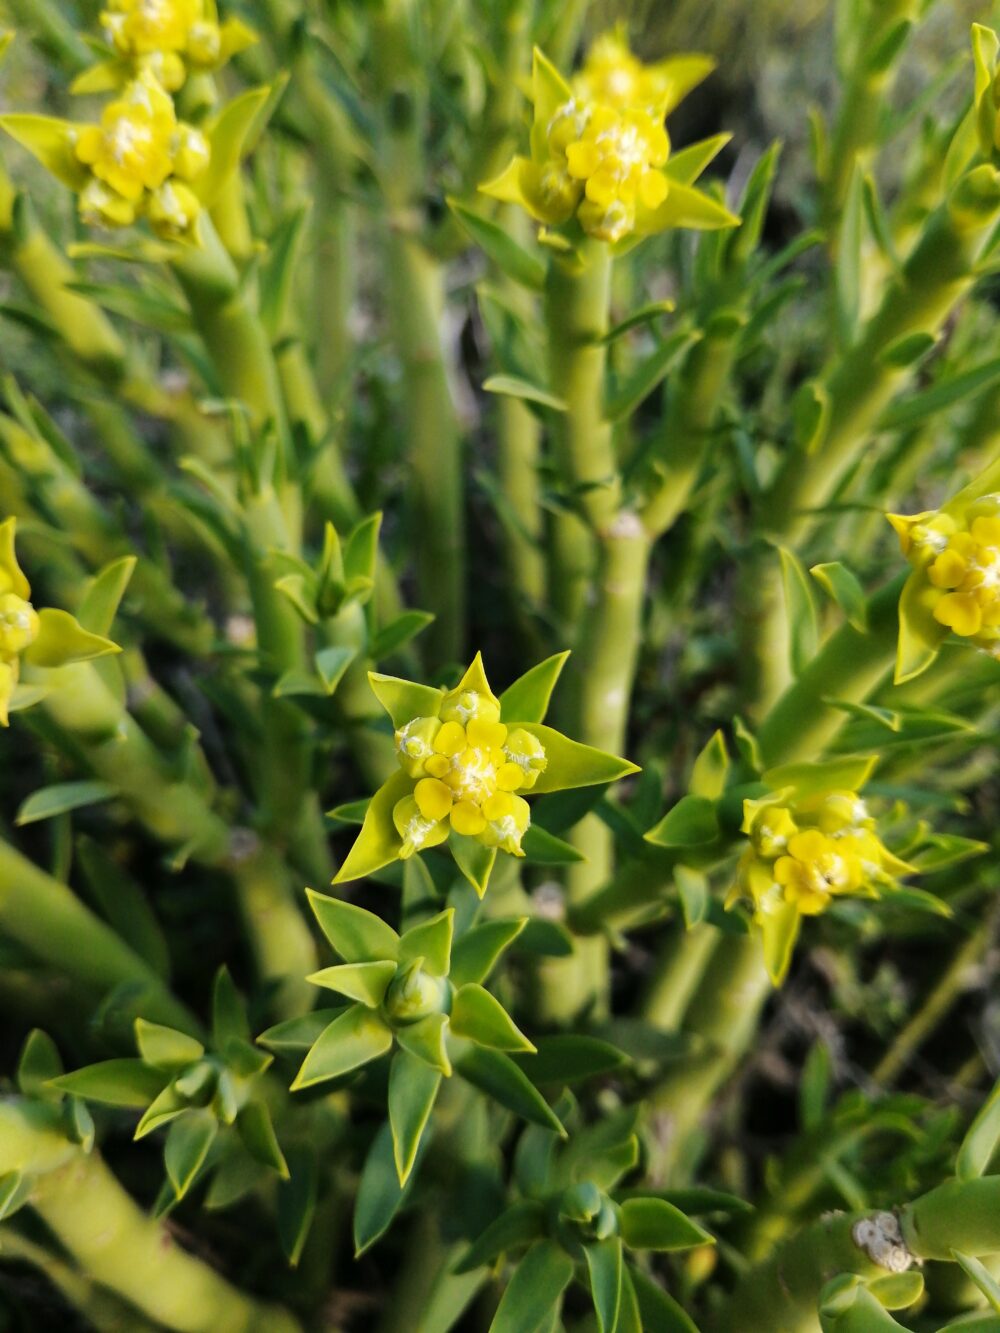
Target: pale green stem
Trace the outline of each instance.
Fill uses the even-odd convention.
[[[190,1032],[198,1032],[198,1021],[170,994],[161,977],[110,928],[88,909],[67,886],[46,873],[4,841],[0,839],[0,932],[16,941],[56,971],[103,995],[128,982],[140,989],[137,1005],[144,1017]]]
[[[990,911],[982,922],[969,934],[956,951],[933,988],[894,1039],[872,1071],[873,1080],[886,1088],[894,1083],[926,1040],[942,1023],[960,998],[969,981],[970,974],[986,952],[994,933],[996,917],[995,911]]]
[[[94,1150],[88,1155],[64,1138],[58,1127],[59,1108],[15,1099],[0,1103],[0,1171],[23,1171],[36,1177],[29,1202],[85,1274],[136,1306],[143,1314],[176,1333],[296,1333],[300,1325],[289,1312],[259,1303],[229,1284],[208,1265],[179,1247],[170,1229],[143,1213]]]
[[[652,1094],[651,1104],[656,1114],[663,1117],[665,1126],[664,1141],[656,1146],[649,1167],[654,1178],[677,1184],[686,1182],[696,1170],[705,1143],[704,1120],[722,1085],[732,1076],[756,1036],[760,1012],[773,989],[765,969],[758,937],[720,935],[701,982],[689,1004],[682,1031],[696,1040],[697,1050],[668,1074]]]
[[[705,1323],[706,1333],[727,1333],[736,1328],[745,1333],[819,1333],[817,1302],[821,1287],[839,1273],[855,1273],[865,1277],[884,1276],[887,1270],[876,1265],[852,1237],[856,1223],[866,1218],[866,1213],[831,1214],[817,1221],[772,1253],[764,1263],[753,1266],[740,1280],[729,1298]],[[897,1210],[904,1243],[914,1259],[951,1261],[953,1250],[979,1258],[1000,1253],[1000,1176],[988,1176],[963,1182],[950,1181]]]
[[[719,941],[718,933],[715,927],[702,923],[687,930],[677,929],[657,958],[656,969],[647,986],[642,1005],[644,1017],[658,1028],[667,1031],[677,1030],[681,1025],[711,957]]]

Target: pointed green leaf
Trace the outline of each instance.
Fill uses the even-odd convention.
[[[686,328],[674,333],[660,343],[608,397],[605,407],[605,418],[615,424],[632,415],[641,404],[656,388],[700,335]]]
[[[539,825],[531,823],[522,838],[521,847],[525,857],[525,864],[538,865],[567,865],[585,861],[587,857],[571,844],[550,833]]]
[[[109,1105],[141,1109],[147,1108],[163,1091],[167,1076],[165,1072],[151,1068],[141,1060],[121,1058],[103,1061],[66,1074],[61,1074],[51,1080],[53,1087],[83,1099]]]
[[[823,588],[844,613],[850,624],[861,633],[867,632],[868,616],[867,599],[863,588],[854,574],[839,561],[810,566],[809,572]]]
[[[608,1042],[588,1035],[567,1033],[538,1037],[536,1052],[515,1056],[516,1061],[535,1085],[566,1085],[618,1071],[630,1063],[629,1057]]]
[[[204,1046],[194,1038],[186,1034],[138,1017],[135,1021],[135,1035],[141,1057],[147,1064],[166,1071],[172,1071],[198,1060],[204,1055]]]
[[[675,153],[671,153],[664,170],[670,181],[686,185],[693,184],[718,154],[732,139],[732,133],[721,133],[695,143]]]
[[[714,1243],[714,1237],[676,1208],[662,1199],[651,1197],[626,1199],[620,1206],[621,1236],[626,1246],[632,1249],[644,1249],[662,1251],[682,1250],[698,1245]]]
[[[207,1111],[192,1111],[174,1120],[168,1132],[164,1153],[164,1159],[168,1177],[178,1199],[183,1198],[194,1181],[204,1162],[217,1133],[218,1127],[214,1117]]]
[[[355,1203],[353,1225],[355,1252],[357,1258],[386,1233],[398,1211],[409,1195],[416,1177],[416,1170],[412,1169],[405,1185],[400,1185],[395,1159],[391,1127],[386,1121],[377,1133],[364,1164]],[[417,1151],[416,1164],[423,1157],[423,1141]]]
[[[75,128],[69,121],[35,114],[7,114],[0,117],[0,127],[36,158],[59,182],[75,192],[81,191],[87,183],[90,173],[77,158],[74,150]]]
[[[534,1045],[517,1027],[498,1000],[477,983],[467,983],[458,990],[454,997],[451,1014],[451,1027],[456,1036],[464,1037],[482,1046],[508,1051],[536,1051]]]
[[[414,780],[401,770],[396,772],[382,785],[371,799],[361,830],[348,855],[333,881],[336,884],[368,876],[397,859],[402,843],[392,818],[393,809],[400,800],[412,793]]]
[[[416,1022],[399,1028],[395,1036],[399,1046],[415,1057],[447,1077],[453,1072],[447,1046],[447,1040],[451,1022],[446,1014],[434,1013]]]
[[[677,888],[686,930],[690,930],[704,920],[708,912],[711,900],[711,896],[707,879],[701,872],[683,865],[679,865],[674,868],[674,883]]]
[[[485,981],[504,952],[522,931],[527,923],[527,918],[509,920],[494,920],[475,926],[455,942],[452,949],[450,979],[455,986],[459,987],[469,982],[481,983]]]
[[[439,1070],[430,1068],[424,1061],[405,1050],[398,1050],[394,1056],[390,1067],[388,1097],[388,1111],[393,1143],[394,1159],[401,1187],[405,1185],[414,1166],[419,1145],[429,1120],[440,1085],[442,1075]]]
[[[674,848],[683,848],[700,846],[713,842],[719,835],[719,826],[715,801],[702,796],[688,794],[672,808],[656,826],[644,835],[646,840],[660,846]]]
[[[540,724],[525,723],[522,728],[537,738],[545,749],[548,764],[531,790],[532,796],[569,788],[608,784],[640,770],[638,766],[626,760],[572,740],[551,728]]]
[[[949,631],[934,618],[931,605],[935,590],[929,586],[925,572],[914,570],[906,581],[899,601],[899,634],[894,682],[901,684],[918,676],[932,664]]]
[[[48,1035],[39,1029],[32,1029],[24,1044],[17,1067],[16,1080],[18,1089],[24,1096],[58,1100],[59,1095],[49,1084],[63,1074],[63,1065],[56,1045]]]
[[[463,875],[473,887],[481,899],[485,894],[496,859],[497,851],[496,847],[486,847],[475,838],[463,836],[452,832],[449,836],[448,843],[457,866]]]
[[[546,267],[540,258],[526,250],[508,235],[507,231],[454,199],[448,199],[448,205],[462,227],[504,275],[532,290],[541,291],[545,282]]]
[[[356,905],[307,889],[308,900],[321,930],[337,954],[348,963],[393,960],[398,960],[399,935],[379,917]]]
[[[892,1310],[909,1308],[922,1296],[924,1289],[924,1277],[919,1269],[912,1269],[906,1272],[885,1274],[868,1280],[867,1289],[884,1308]],[[1000,1295],[1000,1287],[994,1282],[993,1287]],[[960,1262],[956,1255],[956,1262]]]
[[[655,1330],[659,1333],[699,1333],[698,1328],[679,1304],[661,1287],[636,1268],[627,1267],[625,1271],[634,1291],[642,1322],[641,1327],[646,1330]]]
[[[795,440],[799,448],[807,455],[813,455],[820,449],[827,433],[830,413],[829,395],[823,385],[815,381],[806,381],[796,393],[792,403],[793,425]]]
[[[309,1049],[334,1019],[344,1013],[349,1006],[342,1006],[335,1008],[323,1008],[284,1021],[270,1028],[257,1038],[258,1043],[278,1053],[298,1054]]]
[[[252,1157],[266,1167],[274,1171],[283,1179],[289,1179],[289,1168],[276,1136],[269,1111],[264,1101],[254,1100],[245,1104],[238,1113],[235,1122],[241,1140]]]
[[[144,891],[112,852],[115,848],[106,848],[102,842],[82,835],[77,841],[77,859],[94,902],[117,934],[165,980],[169,978],[171,963],[169,948],[165,935]]]
[[[583,1248],[590,1279],[591,1290],[597,1319],[598,1333],[616,1333],[622,1290],[622,1242],[616,1235],[603,1240],[586,1244]]]
[[[475,1087],[528,1121],[554,1131],[564,1137],[566,1132],[553,1110],[519,1067],[509,1057],[498,1051],[473,1045],[456,1062],[456,1071]]]
[[[671,300],[662,300],[649,303],[635,310],[623,320],[611,328],[600,340],[602,344],[609,345],[616,341],[625,334],[644,325],[653,323],[676,310],[676,303]]]
[[[30,1198],[33,1186],[32,1178],[17,1171],[12,1171],[0,1175],[0,1222],[5,1221],[16,1213]]]
[[[970,1180],[985,1175],[1000,1142],[1000,1081],[994,1087],[972,1122],[962,1141],[956,1158],[955,1173],[959,1180]]]
[[[227,967],[223,965],[216,974],[213,989],[212,1031],[215,1048],[219,1051],[233,1038],[246,1042],[250,1041],[251,1035],[245,1007]]]
[[[666,200],[655,210],[645,216],[642,223],[642,234],[653,234],[671,228],[690,228],[700,230],[713,230],[731,227],[739,224],[740,219],[713,197],[691,186],[672,180]]]
[[[327,1027],[307,1055],[291,1087],[292,1091],[313,1086],[318,1083],[342,1076],[385,1054],[393,1044],[392,1031],[377,1014],[358,1003],[350,1008]]]
[[[476,1268],[492,1263],[508,1251],[529,1245],[545,1234],[545,1206],[537,1200],[526,1199],[517,1202],[500,1214],[472,1244],[453,1271],[458,1274],[470,1272]]]
[[[345,964],[330,967],[309,975],[306,979],[313,984],[329,989],[372,1008],[377,1008],[383,1001],[385,993],[397,970],[396,962],[387,960]]]
[[[67,612],[52,608],[43,608],[39,613],[39,628],[37,637],[23,654],[24,662],[34,667],[51,668],[89,660],[121,652],[120,647],[109,640],[86,630]]]
[[[378,555],[378,540],[382,522],[382,512],[376,512],[363,519],[351,532],[343,548],[344,574],[349,592],[356,596],[366,587],[370,589],[374,584],[376,566]]]
[[[118,789],[110,784],[96,780],[84,780],[76,782],[59,783],[39,789],[24,801],[18,811],[15,822],[19,827],[112,799],[118,795]]]
[[[412,610],[403,613],[379,629],[372,642],[370,652],[372,660],[378,661],[398,651],[431,624],[435,618],[432,613],[418,610]]]
[[[530,402],[557,412],[564,413],[569,409],[566,401],[555,394],[545,386],[533,383],[522,377],[509,374],[497,374],[487,378],[482,385],[484,392],[515,398],[523,401]]]
[[[183,1099],[171,1083],[164,1087],[149,1105],[140,1119],[135,1131],[134,1138],[138,1140],[173,1120],[191,1108],[187,1100]]]
[[[399,963],[407,963],[419,958],[423,960],[423,970],[435,977],[448,977],[450,968],[455,912],[454,908],[448,908],[430,919],[412,927],[404,933],[399,942]]]
[[[347,669],[357,656],[357,652],[351,648],[332,646],[321,649],[317,652],[314,660],[317,671],[327,695],[333,696]]]
[[[994,1312],[1000,1313],[1000,1284],[994,1276],[979,1259],[953,1250],[952,1257],[982,1294]],[[903,1308],[917,1299],[916,1295],[912,1300],[898,1306],[891,1305],[887,1308]]]
[[[77,612],[77,618],[83,629],[100,636],[109,635],[122,599],[132,576],[137,560],[135,556],[125,556],[107,565],[89,582]]]
[[[800,561],[789,549],[779,545],[778,552],[781,566],[790,649],[790,663],[793,674],[798,677],[816,654],[819,636],[818,616],[810,582]]]
[[[416,717],[437,716],[444,696],[443,690],[402,679],[370,671],[368,677],[370,686],[397,730]]]
[[[277,1211],[278,1233],[283,1251],[292,1269],[297,1267],[315,1215],[319,1183],[319,1172],[315,1151],[307,1144],[297,1144],[289,1152],[289,1179],[279,1187]]]
[[[225,188],[266,122],[266,116],[279,88],[262,87],[249,90],[225,103],[222,109],[209,126],[207,132],[211,153],[208,167],[193,185],[195,192],[205,206],[211,207]]]
[[[724,737],[721,731],[717,730],[699,754],[694,763],[689,784],[689,790],[692,794],[714,800],[722,796],[725,789],[727,775],[729,770],[729,759]]]
[[[537,664],[512,683],[500,696],[501,718],[507,725],[512,727],[526,722],[541,723],[547,713],[552,693],[570,653],[566,651],[554,655]]]
[[[488,1333],[540,1333],[548,1327],[574,1274],[574,1263],[555,1242],[544,1240],[535,1243],[518,1265],[505,1290]]]
[[[791,763],[766,770],[762,776],[765,783],[773,790],[791,789],[795,800],[800,800],[832,791],[844,790],[859,791],[868,780],[877,763],[877,757],[850,755],[814,763]]]
[[[777,987],[782,985],[787,974],[801,925],[801,918],[796,904],[783,902],[761,914],[760,922],[765,966],[773,985]]]

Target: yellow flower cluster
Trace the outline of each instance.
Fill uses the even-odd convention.
[[[404,772],[417,780],[413,793],[396,803],[392,818],[404,845],[399,855],[405,859],[421,850],[443,843],[451,830],[517,856],[522,856],[521,842],[530,822],[529,804],[515,793],[530,789],[547,766],[544,748],[535,736],[520,728],[510,729],[499,720],[500,706],[494,698],[472,690],[456,691],[446,697],[438,716],[414,718],[395,732],[397,754]]]
[[[37,639],[40,627],[39,617],[30,601],[30,587],[15,558],[13,546],[13,523],[9,521],[0,526],[0,725],[7,726],[9,702],[19,678],[21,653]]]
[[[669,112],[692,88],[706,77],[715,66],[709,57],[697,54],[685,54],[652,64],[645,64],[630,50],[623,29],[617,28],[599,35],[590,46],[583,67],[574,80],[574,89],[582,99],[621,109],[639,107],[654,111]]]
[[[949,512],[927,513],[909,517],[890,514],[889,518],[899,536],[903,552],[915,568],[924,573],[927,583],[923,596],[934,620],[961,637],[968,638],[995,655],[1000,655],[1000,498],[988,496],[967,510],[963,518]]]
[[[912,870],[885,847],[874,831],[875,823],[861,797],[854,791],[836,791],[782,805],[783,796],[745,801],[743,830],[751,840],[738,865],[737,880],[729,901],[748,897],[758,918],[787,904],[794,905],[802,916],[823,913],[839,895],[877,896],[879,887]]]
[[[644,109],[618,110],[606,105],[592,104],[579,107],[572,100],[559,109],[549,126],[548,141],[559,189],[587,233],[605,241],[617,241],[635,229],[637,205],[652,212],[667,198],[668,184],[662,169],[669,157],[670,143],[662,121]]]
[[[100,21],[110,43],[119,57],[155,74],[166,89],[174,92],[184,83],[188,69],[213,69],[223,63],[234,51],[246,46],[254,39],[250,30],[236,20],[220,25],[213,4],[210,8],[205,0],[108,0],[107,8],[100,14]]]
[[[91,179],[80,192],[79,207],[82,220],[91,225],[126,226],[145,215],[158,235],[171,239],[191,235],[201,207],[189,183],[197,179],[209,165],[210,150],[207,138],[198,129],[178,121],[173,100],[148,69],[126,86],[120,96],[106,106],[99,124],[74,130],[76,159],[91,171]]]

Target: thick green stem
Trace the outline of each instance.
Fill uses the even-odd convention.
[[[291,895],[291,887],[284,864],[248,830],[232,830],[212,808],[201,788],[165,759],[126,710],[101,665],[81,664],[45,672],[50,691],[41,706],[80,746],[93,773],[114,786],[135,817],[152,835],[201,864],[226,870],[234,882],[245,924],[262,976],[279,983],[278,1010],[289,1013],[298,1011],[312,999],[303,978],[315,966],[315,948],[306,924]]]
[[[21,1170],[36,1176],[30,1204],[85,1273],[137,1307],[145,1315],[177,1333],[296,1333],[300,1325],[289,1312],[262,1304],[230,1285],[205,1263],[180,1248],[168,1228],[144,1214],[124,1190],[96,1151],[88,1155],[59,1133],[57,1108],[13,1100],[0,1104],[0,1172]]]
[[[592,527],[605,527],[619,509],[619,483],[611,423],[606,419],[604,402],[607,349],[601,340],[608,329],[611,291],[612,258],[608,246],[591,241],[582,247],[582,264],[551,259],[545,296],[550,388],[567,406],[555,421],[555,452],[562,483],[580,512],[561,512],[553,517],[550,600],[553,611],[567,628],[579,625],[596,567],[596,550]]]
[[[865,1213],[826,1215],[773,1252],[766,1261],[749,1268],[728,1299],[706,1323],[706,1333],[727,1333],[736,1328],[745,1333],[819,1333],[817,1302],[822,1285],[840,1273],[854,1273],[866,1277],[885,1275],[887,1269],[876,1264],[854,1236],[858,1223],[868,1221]],[[1000,1253],[1000,1176],[989,1176],[962,1182],[949,1181],[898,1210],[899,1227],[905,1248],[914,1259],[951,1261],[953,1250],[979,1258]]]
[[[680,1027],[719,941],[717,929],[703,922],[689,930],[677,930],[657,959],[656,969],[648,984],[643,1003],[643,1012],[646,1019],[662,1030],[673,1031]]]
[[[0,932],[16,941],[57,972],[102,995],[127,982],[142,990],[136,1005],[144,1017],[190,1032],[198,1032],[198,1021],[170,993],[162,979],[145,960],[131,950],[114,931],[91,912],[66,885],[47,874],[8,844],[0,839]]]
[[[834,633],[797,679],[773,705],[757,731],[765,765],[816,759],[844,723],[846,715],[826,701],[832,699],[862,703],[892,668],[898,627],[898,602],[905,576],[901,575],[883,587],[868,603],[868,629],[864,634],[847,623]]]
[[[703,1121],[721,1086],[731,1077],[753,1041],[762,1008],[772,990],[764,965],[759,939],[754,936],[726,936],[721,936],[689,1006],[682,1030],[696,1040],[696,1049],[690,1058],[678,1064],[656,1089],[652,1099],[653,1107],[666,1119],[667,1133],[650,1168],[655,1177],[675,1183],[687,1181],[695,1170],[704,1144]]]

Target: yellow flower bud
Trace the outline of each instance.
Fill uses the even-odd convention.
[[[0,659],[9,663],[15,658],[36,639],[39,629],[39,618],[30,602],[11,592],[0,594]]]
[[[523,836],[530,824],[530,809],[526,801],[522,798],[507,792],[498,792],[484,803],[483,808],[486,824],[479,837],[486,846],[494,846],[512,855],[520,857],[524,855],[521,846]]]
[[[532,788],[547,765],[547,761],[544,746],[534,735],[520,728],[516,729],[509,733],[504,748],[504,755],[507,761],[517,765],[523,774],[522,787],[526,790]]]
[[[221,32],[218,24],[202,20],[192,25],[187,36],[186,53],[191,64],[203,68],[211,68],[219,62],[221,54]]]
[[[434,741],[442,726],[440,719],[433,717],[414,718],[395,732],[395,746],[400,765],[410,777],[421,777],[426,773],[436,777],[444,776],[442,771],[434,771],[427,767],[428,761],[435,757]],[[438,760],[444,760],[444,773],[449,767],[444,755],[437,755]]]
[[[474,719],[489,722],[499,722],[500,714],[499,701],[492,697],[472,689],[456,689],[446,695],[440,710],[440,716],[446,722],[454,722],[464,726]]]
[[[206,136],[191,125],[181,124],[177,128],[172,141],[173,173],[186,181],[193,181],[203,174],[209,165],[210,157],[210,147]]]
[[[400,856],[404,861],[416,853],[444,842],[448,835],[448,826],[446,822],[427,819],[422,814],[414,797],[408,796],[397,802],[393,810],[393,822],[402,842]]]
[[[135,221],[137,212],[135,203],[123,197],[97,178],[90,180],[81,193],[78,200],[78,209],[81,220],[85,225],[111,228],[131,225]]]
[[[201,209],[198,199],[188,187],[177,181],[169,180],[150,195],[147,209],[150,225],[157,234],[165,239],[173,239],[189,236],[193,230]]]

